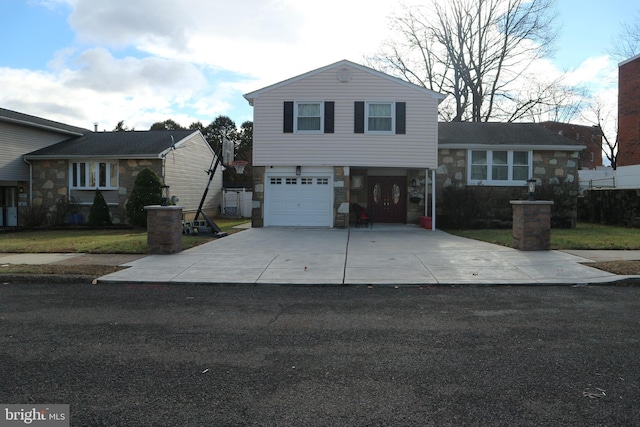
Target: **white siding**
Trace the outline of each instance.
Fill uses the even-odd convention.
[[[177,146],[175,150],[169,151],[165,158],[165,183],[170,186],[170,193],[180,198],[178,205],[183,206],[185,212],[196,212],[209,179],[206,172],[211,166],[214,154],[205,140],[200,134],[196,133],[187,140]],[[207,211],[217,211],[222,202],[222,168],[219,164],[212,182],[203,209]]]
[[[72,136],[17,125],[0,121],[0,181],[29,181],[29,166],[23,161],[22,156],[28,153],[70,138]]]
[[[352,78],[348,83],[339,82],[336,75],[339,66],[264,92],[254,100],[254,135],[253,164],[257,166],[280,165],[312,165],[325,166],[338,165],[359,166],[435,168],[437,164],[437,116],[438,100],[427,93],[364,71],[350,67]],[[354,133],[354,101],[379,101],[406,102],[406,135],[375,135]],[[335,101],[335,134],[309,134],[283,133],[283,102],[296,100]]]

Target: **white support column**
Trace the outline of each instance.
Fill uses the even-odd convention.
[[[432,176],[432,203],[431,201],[432,209],[432,231],[436,231],[436,176],[436,171],[437,170],[433,169],[431,170]]]

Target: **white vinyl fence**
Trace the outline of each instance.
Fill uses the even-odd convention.
[[[222,215],[237,218],[251,218],[252,214],[252,191],[248,191],[243,188],[228,188],[223,190],[223,194]]]

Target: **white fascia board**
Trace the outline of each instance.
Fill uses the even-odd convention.
[[[252,92],[242,95],[253,107],[253,100],[257,98],[263,93],[270,91],[289,84],[334,68],[345,66],[353,67],[363,72],[375,75],[388,80],[412,89],[420,91],[431,96],[440,102],[447,96],[431,90],[414,84],[401,79],[359,64],[346,60],[342,60],[337,62],[308,72],[282,81]]]

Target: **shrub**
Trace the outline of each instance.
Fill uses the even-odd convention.
[[[104,197],[100,191],[97,188],[96,191],[94,201],[89,214],[88,223],[91,226],[100,226],[111,225],[111,219],[109,209]]]
[[[126,206],[127,215],[130,224],[139,226],[146,227],[147,223],[147,215],[144,209],[145,206],[160,204],[161,200],[162,186],[163,185],[158,175],[152,169],[144,168],[137,176],[130,196]]]
[[[27,207],[21,207],[19,216],[20,224],[25,227],[39,227],[47,225],[48,221],[48,208],[42,204],[32,204]]]

